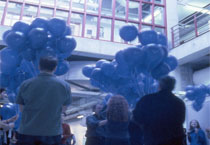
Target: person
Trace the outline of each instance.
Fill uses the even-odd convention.
[[[94,105],[92,109],[94,113],[93,115],[87,117],[86,120],[87,129],[86,133],[85,137],[86,135],[86,141],[85,145],[104,145],[105,140],[104,129],[104,125],[105,125],[107,121],[105,119],[101,114],[102,108],[103,110],[103,105],[100,103],[96,103],[98,104]]]
[[[151,94],[144,96],[138,101],[136,106],[133,112],[133,117],[136,122],[142,127],[144,136],[144,145],[183,145],[184,136],[185,136],[183,128],[183,124],[185,120],[185,110],[186,110],[184,102],[173,94],[172,91],[174,89],[175,85],[175,80],[172,76],[167,76],[162,78],[159,81],[159,90],[157,93]]]
[[[0,100],[2,100],[6,97],[5,88],[0,88]]]
[[[16,103],[20,105],[20,110],[22,113],[22,117],[18,131],[17,139],[18,139],[17,145],[48,145],[56,145],[60,144],[62,131],[61,124],[61,113],[65,111],[67,107],[71,102],[71,92],[69,84],[64,81],[60,80],[53,74],[56,69],[57,63],[57,59],[51,56],[48,56],[40,58],[39,66],[40,74],[34,78],[24,81],[21,85],[16,99]]]
[[[206,129],[206,131],[208,139],[210,139],[210,127]]]
[[[129,124],[128,130],[129,128],[130,141],[131,145],[143,145],[143,132],[140,126],[136,123],[135,122],[134,120],[131,120]]]
[[[71,133],[71,130],[69,124],[66,123],[64,119],[64,115],[65,116],[63,113],[62,118],[62,129],[63,133],[62,134],[61,145],[75,145],[76,144],[76,140],[74,136],[75,135]]]
[[[109,99],[107,107],[107,115],[106,134],[106,140],[105,145],[130,145],[129,133],[128,129],[129,123],[129,108],[127,100],[122,96],[118,95],[114,95],[116,96],[113,96]]]
[[[190,128],[188,132],[188,140],[190,143],[190,145],[207,145],[206,139],[204,131],[200,128],[200,125],[198,121],[196,120],[191,120],[190,123]]]

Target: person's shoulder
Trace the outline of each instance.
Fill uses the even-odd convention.
[[[36,80],[36,77],[34,77],[23,81],[21,85],[24,86],[26,86],[32,83]]]
[[[63,80],[56,77],[54,77],[53,81],[56,83],[66,87],[70,87],[70,84],[67,82]]]
[[[151,93],[153,94],[149,94],[142,97],[139,101],[146,101],[152,99],[157,96],[158,93]]]

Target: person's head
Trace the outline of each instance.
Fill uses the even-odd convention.
[[[129,106],[127,101],[124,97],[119,95],[114,95],[116,96],[112,96],[109,100],[107,106],[107,119],[110,120],[115,121],[124,122],[128,121],[129,115]]]
[[[0,88],[0,94],[2,94],[5,90],[5,88]]]
[[[191,120],[190,123],[190,129],[193,130],[195,128],[200,128],[200,125],[198,121],[196,120]]]
[[[92,111],[93,109],[93,113],[94,111],[97,116],[102,110],[104,106],[102,105],[104,104],[98,103],[97,104],[93,106]]]
[[[52,73],[56,70],[57,64],[57,59],[55,57],[49,56],[45,56],[47,57],[41,57],[39,63],[39,67],[40,71],[51,73]]]
[[[159,81],[159,89],[162,90],[170,91],[170,92],[175,88],[175,84],[176,82],[175,78],[170,76],[168,76],[161,78]]]

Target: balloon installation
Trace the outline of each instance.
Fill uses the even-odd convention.
[[[203,105],[204,102],[207,96],[210,96],[210,84],[208,85],[198,85],[196,86],[188,85],[185,90],[186,90],[186,95],[185,95],[188,100],[193,101],[193,102],[192,106],[194,110],[198,112],[199,111],[202,109]]]
[[[164,76],[168,75],[168,73],[174,70],[178,65],[177,59],[173,56],[168,56],[167,45],[167,38],[162,34],[156,32],[152,30],[149,30],[138,32],[138,29],[132,25],[128,25],[121,28],[119,33],[121,38],[126,41],[133,41],[138,37],[140,44],[136,46],[131,46],[128,48],[117,52],[113,61],[100,60],[96,62],[95,66],[88,65],[84,67],[82,71],[85,76],[89,78],[92,85],[99,88],[103,91],[109,93],[115,94],[119,94],[125,96],[129,103],[131,108],[135,106],[136,102],[144,95],[156,92],[158,88],[157,80]]]
[[[74,49],[75,49],[77,44],[75,39],[71,35],[71,30],[69,26],[67,26],[65,21],[59,18],[53,18],[49,20],[44,18],[37,18],[30,24],[20,21],[16,22],[12,27],[11,30],[6,31],[3,35],[3,41],[8,46],[0,51],[0,88],[6,88],[8,99],[12,103],[6,104],[2,107],[0,112],[4,119],[11,117],[18,113],[21,116],[15,104],[15,100],[20,84],[25,80],[36,76],[39,74],[38,65],[40,58],[46,56],[55,56],[58,60],[58,64],[56,72],[55,70],[55,75],[64,75],[69,69],[68,63],[65,59],[69,57]],[[16,113],[14,113],[14,109],[16,109]],[[20,118],[16,121],[19,122]],[[18,125],[16,122],[16,128]]]

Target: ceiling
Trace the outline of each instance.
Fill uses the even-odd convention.
[[[192,14],[195,12],[196,12],[196,10],[192,8],[190,8],[184,5],[189,5],[202,8],[208,5],[209,3],[210,5],[210,1],[208,0],[177,0],[178,2],[178,11],[179,21]]]

